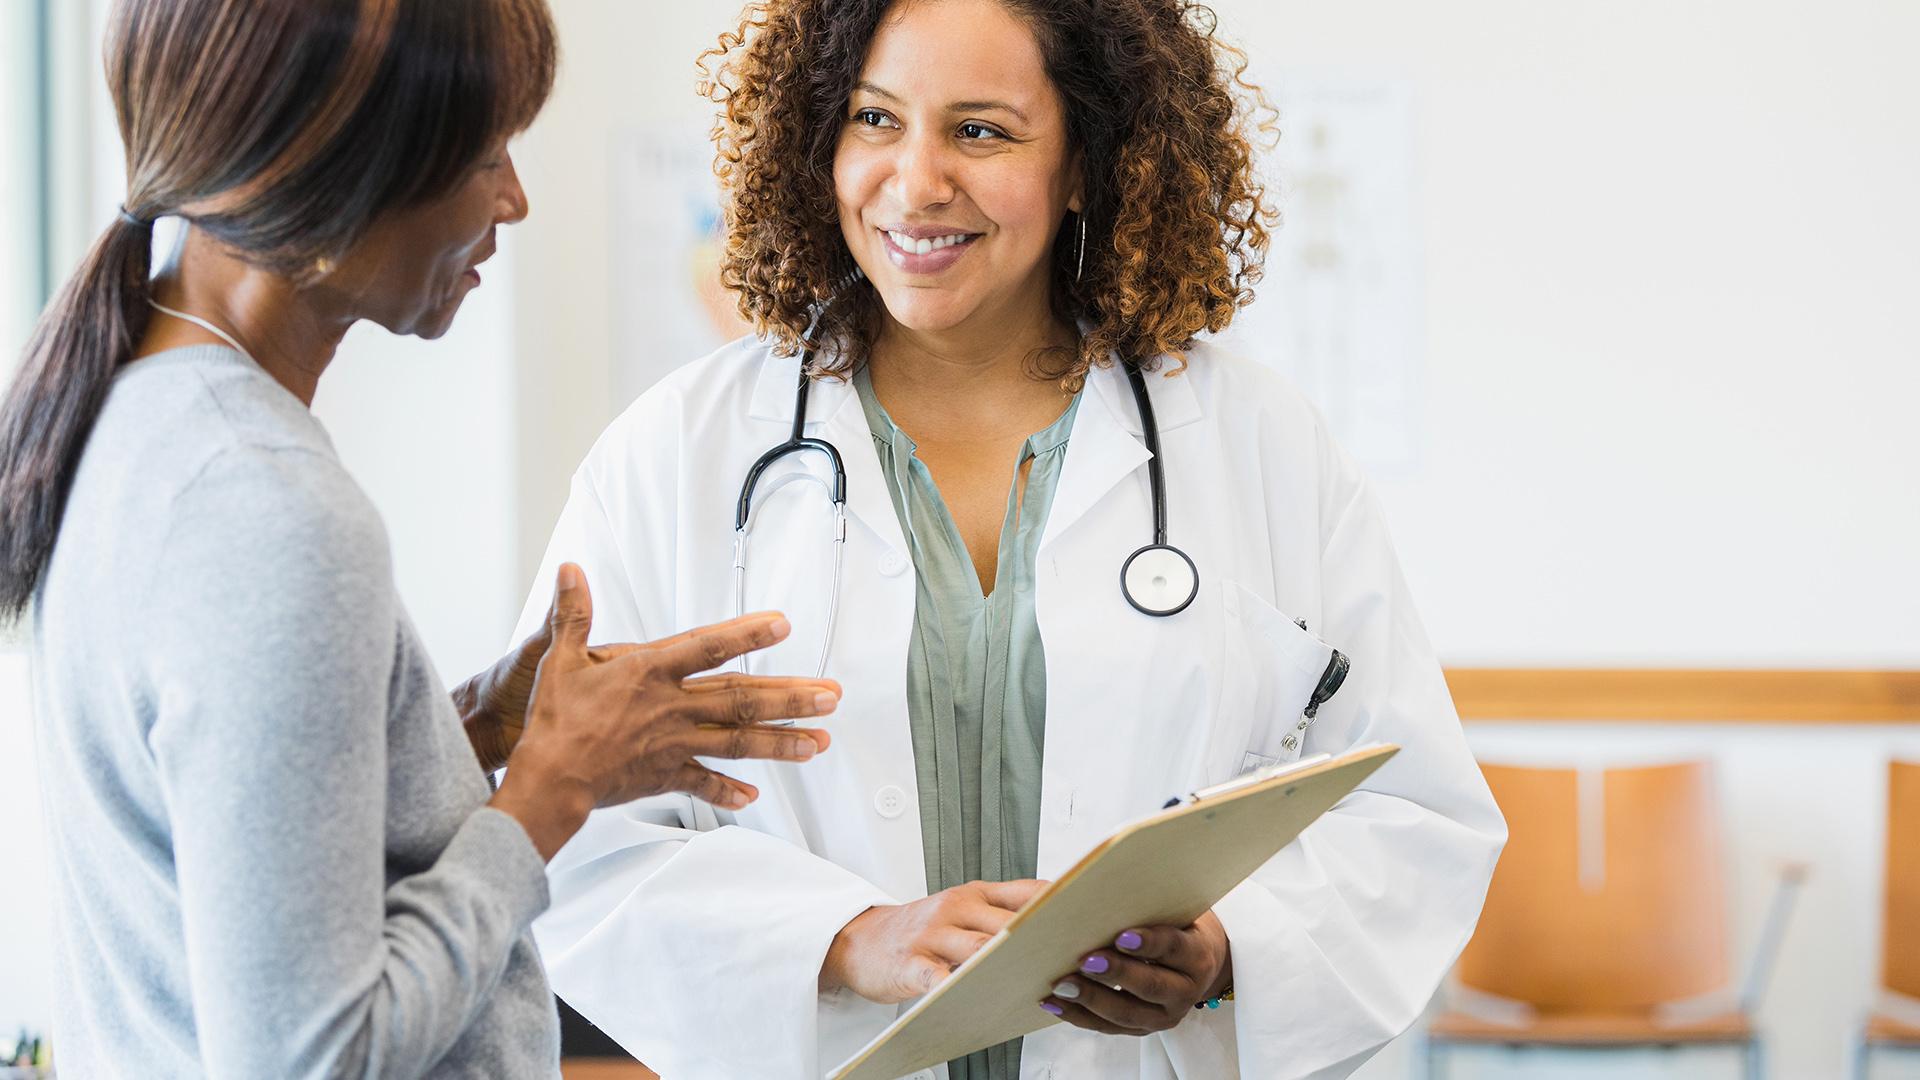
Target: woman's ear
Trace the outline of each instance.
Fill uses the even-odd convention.
[[[1082,213],[1085,205],[1084,154],[1076,150],[1068,170],[1068,181],[1071,193],[1066,207],[1077,215]]]

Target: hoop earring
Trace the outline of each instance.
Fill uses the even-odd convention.
[[[1086,245],[1086,226],[1084,214],[1077,214],[1078,224],[1078,237],[1076,263],[1076,282],[1081,281],[1084,271],[1084,261]]]

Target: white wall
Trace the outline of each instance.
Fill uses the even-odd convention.
[[[1428,325],[1426,456],[1417,471],[1382,484],[1409,572],[1445,658],[1454,663],[1913,664],[1920,661],[1920,576],[1911,557],[1920,533],[1920,427],[1909,420],[1920,391],[1920,208],[1910,195],[1920,183],[1920,79],[1902,44],[1920,40],[1920,5],[1872,0],[1832,2],[1537,4],[1513,0],[1326,2],[1231,0],[1216,5],[1256,58],[1256,73],[1304,69],[1393,73],[1415,85]]]
[[[484,284],[470,295],[450,334],[436,343],[396,338],[367,323],[353,329],[324,378],[313,409],[329,431],[345,465],[380,508],[391,538],[396,577],[405,603],[444,680],[455,684],[500,657],[519,611],[521,585],[512,563],[518,518],[515,493],[517,451],[513,292],[519,269],[515,257],[519,235],[502,230],[499,255],[482,269]]]
[[[7,852],[4,885],[0,885],[0,1027],[9,1041],[22,1026],[44,1032],[48,1024],[52,949],[47,896],[47,867],[32,744],[30,674],[26,656],[13,636],[21,628],[0,626],[0,850]],[[34,63],[24,51],[35,43],[16,32],[25,18],[10,5],[3,18],[7,32],[0,42],[0,130],[7,161],[0,165],[0,205],[8,215],[0,246],[0,382],[10,379],[38,308],[38,252],[24,237],[41,226],[23,207],[33,162],[22,144],[31,115],[28,91]],[[97,232],[95,221],[79,227],[83,206],[99,198],[90,173],[91,143],[100,137],[92,85],[99,81],[88,30],[90,15],[100,0],[85,5],[51,4],[54,68],[50,77],[80,91],[64,96],[52,129],[55,179],[50,227],[59,249],[53,263],[62,272],[76,261]]]
[[[518,239],[524,267],[516,297],[519,380],[516,402],[521,441],[518,467],[520,512],[514,559],[518,584],[524,592],[566,496],[568,478],[602,428],[629,403],[615,388],[635,381],[614,369],[622,347],[615,338],[633,306],[645,307],[645,298],[616,295],[609,285],[615,263],[610,222],[619,213],[615,200],[647,196],[614,189],[615,159],[625,136],[645,125],[669,121],[704,132],[708,111],[696,94],[695,59],[729,22],[737,6],[696,3],[672,4],[571,0],[553,6],[562,34],[563,64],[555,94],[543,115],[514,150],[533,210]],[[641,386],[694,357],[662,355]]]
[[[34,10],[24,3],[0,7],[0,222],[0,313],[0,379],[13,369],[17,353],[25,345],[38,304],[39,280],[38,219],[33,213],[39,193],[35,151],[39,140],[34,91],[37,70]]]
[[[0,850],[4,850],[6,871],[0,878],[0,1029],[9,1041],[23,1024],[43,1032],[47,1027],[52,954],[49,912],[46,903],[46,858],[31,740],[29,667],[23,652],[0,649]]]

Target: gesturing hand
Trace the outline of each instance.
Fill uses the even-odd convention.
[[[875,906],[850,921],[835,937],[821,970],[820,988],[825,991],[845,986],[866,999],[885,1004],[898,1003],[928,992],[997,933],[1046,882],[1032,879],[998,883],[978,881],[950,888],[909,904]]]
[[[483,771],[493,772],[506,764],[525,728],[527,715],[540,665],[552,645],[562,593],[557,589],[545,621],[506,656],[452,690],[451,696]],[[640,651],[665,649],[706,634],[736,626],[744,620],[701,628],[651,642],[606,644],[586,648],[588,661],[601,664]],[[745,683],[731,682],[724,677],[687,680],[683,688],[707,693],[751,684],[765,688],[800,690],[814,689],[838,695],[839,685],[827,680],[767,678]],[[755,622],[773,617],[771,613],[744,617]]]
[[[649,644],[597,651],[586,646],[593,612],[584,574],[570,564],[561,567],[549,627],[550,641],[535,671],[524,729],[508,761],[508,774],[493,803],[519,818],[542,853],[549,858],[592,809],[670,791],[684,791],[726,809],[742,808],[757,796],[756,788],[707,769],[695,757],[805,761],[829,744],[824,730],[766,727],[768,721],[824,715],[838,706],[839,686],[831,681],[727,675],[691,678],[749,651],[772,645],[788,634],[787,622],[774,612],[752,615]]]
[[[1160,926],[1131,929],[1116,936],[1113,948],[1098,950],[1083,958],[1079,971],[1060,979],[1040,1007],[1075,1026],[1108,1034],[1142,1035],[1174,1027],[1199,1003],[1219,995],[1231,982],[1230,946],[1222,923],[1209,911],[1188,927]]]
[[[552,628],[560,595],[557,590],[547,616],[535,631],[494,664],[453,689],[451,697],[483,771],[491,773],[505,765],[522,735],[539,665],[552,642]],[[601,662],[642,646],[629,644],[590,647],[589,658]]]

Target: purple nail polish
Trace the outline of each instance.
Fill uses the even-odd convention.
[[[1062,1016],[1064,1011],[1062,1007],[1050,1002],[1042,1002],[1040,1007],[1044,1010],[1055,1016]]]
[[[1110,966],[1108,960],[1103,956],[1096,954],[1086,958],[1081,966],[1082,971],[1089,974],[1103,974],[1107,972]]]
[[[1137,932],[1129,930],[1121,933],[1116,939],[1116,946],[1124,950],[1131,951],[1139,950],[1143,943],[1142,936]]]

